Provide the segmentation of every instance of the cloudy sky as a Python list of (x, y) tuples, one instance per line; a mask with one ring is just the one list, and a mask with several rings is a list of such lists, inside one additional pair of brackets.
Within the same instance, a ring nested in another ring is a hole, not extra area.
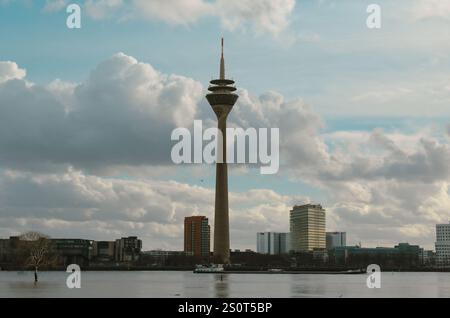
[[(227, 73), (237, 81), (240, 98), (229, 119), (232, 126), (280, 128), (280, 172), (275, 175), (261, 175), (255, 167), (231, 166), (229, 179), (231, 236), (232, 248), (255, 248), (257, 231), (289, 231), (289, 209), (295, 204), (318, 201), (327, 209), (327, 230), (347, 231), (348, 243), (366, 246), (390, 246), (399, 242), (409, 242), (433, 248), (435, 223), (448, 223), (450, 216), (450, 2), (438, 0), (210, 0), (106, 0), (64, 1), (0, 0), (0, 225), (0, 238), (31, 230), (41, 231), (53, 237), (78, 237), (106, 240), (136, 234), (144, 240), (144, 249), (183, 249), (183, 218), (195, 214), (207, 215), (212, 220), (214, 205), (214, 165), (174, 165), (170, 158), (172, 130), (177, 127), (191, 128), (194, 120), (201, 119), (210, 126), (214, 125), (213, 114), (204, 97), (209, 80), (217, 76), (220, 37), (225, 36)], [(82, 29), (71, 30), (66, 27), (66, 8), (70, 1), (80, 4), (82, 9)], [(374, 1), (382, 7), (382, 28), (375, 30), (366, 28), (366, 7)]]

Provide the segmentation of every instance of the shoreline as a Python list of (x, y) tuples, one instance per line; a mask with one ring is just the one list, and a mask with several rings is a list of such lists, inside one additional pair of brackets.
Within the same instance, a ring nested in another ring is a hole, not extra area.
[[(328, 270), (308, 269), (300, 269), (298, 270), (285, 270), (281, 271), (259, 270), (229, 270), (205, 272), (195, 272), (195, 274), (271, 274), (269, 275), (278, 274), (319, 274), (342, 275), (366, 274), (366, 270), (358, 270), (352, 269), (346, 270), (338, 269), (334, 270), (326, 269)], [(194, 273), (194, 268), (113, 268), (89, 267), (83, 268), (82, 266), (82, 271), (87, 272), (172, 272), (170, 271), (179, 272), (190, 272)], [(427, 272), (434, 273), (450, 272), (450, 268), (444, 269), (385, 269), (380, 272), (386, 272), (421, 273)], [(12, 268), (8, 269), (0, 269), (0, 272), (35, 272), (30, 269), (25, 270), (18, 268)], [(57, 268), (53, 269), (44, 269), (38, 271), (40, 272), (66, 272), (66, 268)]]

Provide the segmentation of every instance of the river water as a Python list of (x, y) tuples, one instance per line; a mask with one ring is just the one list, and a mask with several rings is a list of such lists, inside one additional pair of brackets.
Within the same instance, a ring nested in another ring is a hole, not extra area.
[(421, 297), (450, 297), (450, 273), (397, 273), (385, 272), (381, 275), (381, 289), (369, 289), (366, 284), (366, 274), (343, 275), (313, 274), (196, 274), (190, 272), (120, 271), (122, 272), (81, 272), (81, 289), (69, 289), (66, 285), (67, 272), (40, 272), (40, 281), (35, 285), (33, 281), (33, 274), (29, 272), (0, 272), (0, 297), (129, 297), (133, 298), (142, 297), (202, 297), (218, 297), (222, 298), (233, 297), (239, 298), (268, 297)]

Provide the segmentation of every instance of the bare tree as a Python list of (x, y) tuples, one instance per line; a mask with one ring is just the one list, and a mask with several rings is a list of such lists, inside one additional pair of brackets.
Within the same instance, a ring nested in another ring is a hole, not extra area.
[(49, 237), (45, 235), (38, 232), (28, 232), (23, 234), (19, 238), (19, 246), (20, 254), (23, 255), (23, 262), (26, 267), (32, 267), (34, 270), (34, 275), (35, 283), (38, 282), (38, 271), (40, 267), (52, 265), (55, 261), (55, 256), (53, 248), (52, 243)]

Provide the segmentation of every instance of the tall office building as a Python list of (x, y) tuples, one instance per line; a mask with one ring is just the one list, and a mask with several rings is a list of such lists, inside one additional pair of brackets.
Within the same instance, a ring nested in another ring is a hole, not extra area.
[(314, 249), (326, 249), (325, 220), (325, 211), (320, 204), (304, 204), (306, 205), (294, 206), (290, 213), (290, 232), (291, 250), (298, 252), (312, 251)]
[(290, 248), (289, 237), (289, 233), (264, 232), (259, 232), (261, 233), (257, 233), (257, 253), (275, 255), (288, 253)]
[(208, 222), (208, 218), (204, 216), (192, 216), (185, 218), (184, 227), (184, 252), (189, 253), (197, 257), (209, 257), (210, 249), (210, 227)]
[(341, 247), (346, 246), (346, 232), (326, 232), (326, 247), (328, 250), (337, 247)]
[(436, 251), (436, 264), (439, 266), (450, 266), (450, 224), (436, 224), (436, 241), (435, 245)]

